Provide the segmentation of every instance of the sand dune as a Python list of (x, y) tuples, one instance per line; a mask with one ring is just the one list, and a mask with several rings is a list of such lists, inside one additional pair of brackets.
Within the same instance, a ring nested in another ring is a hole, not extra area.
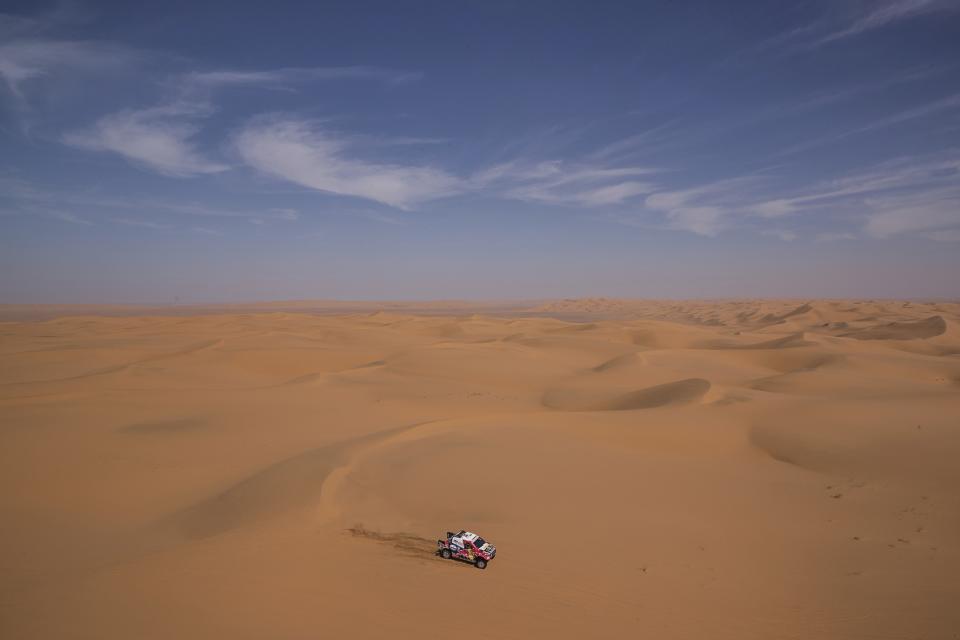
[[(197, 308), (0, 307), (0, 601), (0, 638), (38, 638), (595, 637), (604, 638), (952, 638), (960, 627), (960, 508), (960, 305), (950, 302), (835, 300), (650, 301), (595, 298), (536, 302), (328, 303), (310, 301)], [(435, 537), (460, 526), (478, 530), (498, 546), (498, 557), (485, 572), (433, 556)]]
[(896, 322), (891, 322), (877, 326), (869, 327), (842, 334), (843, 337), (849, 337), (864, 340), (908, 340), (929, 338), (943, 334), (946, 330), (946, 323), (941, 316), (937, 315), (920, 320)]
[(213, 536), (300, 506), (318, 503), (326, 480), (335, 469), (349, 460), (350, 453), (361, 447), (384, 439), (398, 430), (391, 430), (309, 450), (256, 471), (214, 496), (189, 507), (173, 515), (167, 522), (188, 538)]
[(805, 340), (803, 332), (799, 332), (781, 337), (755, 342), (744, 343), (742, 342), (718, 341), (709, 341), (700, 345), (705, 348), (726, 349), (761, 349), (765, 350), (774, 349), (780, 349), (807, 346), (815, 343)]
[(549, 389), (544, 393), (543, 402), (545, 407), (570, 411), (614, 411), (647, 409), (688, 402), (702, 397), (710, 388), (710, 382), (700, 378), (689, 378), (650, 387), (627, 392), (600, 388), (591, 390), (567, 389)]
[(592, 371), (599, 373), (642, 363), (642, 359), (634, 352), (630, 352), (625, 354), (619, 355), (609, 359), (593, 367)]

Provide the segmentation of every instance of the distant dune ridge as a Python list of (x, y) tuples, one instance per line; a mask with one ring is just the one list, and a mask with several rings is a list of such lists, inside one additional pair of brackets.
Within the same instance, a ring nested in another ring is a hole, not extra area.
[(689, 378), (641, 389), (625, 392), (607, 389), (602, 387), (596, 388), (592, 392), (575, 389), (550, 389), (544, 395), (542, 404), (551, 408), (575, 411), (612, 411), (646, 409), (688, 402), (701, 397), (710, 389), (709, 381), (697, 378)]
[(941, 335), (947, 331), (946, 321), (939, 314), (920, 320), (898, 321), (883, 324), (878, 326), (866, 327), (853, 331), (841, 334), (844, 337), (850, 337), (862, 340), (908, 340), (929, 338)]
[[(593, 298), (527, 302), (297, 302), (195, 307), (0, 307), (0, 638), (233, 638), (628, 637), (748, 639), (952, 638), (960, 627), (960, 304), (946, 301), (788, 300), (656, 301)], [(477, 530), (499, 547), (487, 571), (433, 557), (435, 537), (459, 527)]]

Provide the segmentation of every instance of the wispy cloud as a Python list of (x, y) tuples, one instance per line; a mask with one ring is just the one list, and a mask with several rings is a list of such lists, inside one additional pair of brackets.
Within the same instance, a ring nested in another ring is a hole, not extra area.
[[(63, 142), (78, 148), (115, 153), (134, 163), (171, 177), (187, 177), (226, 171), (229, 165), (208, 159), (196, 148), (195, 137), (200, 130), (199, 122), (216, 112), (214, 98), (217, 90), (228, 87), (287, 88), (299, 83), (352, 78), (372, 80), (395, 84), (419, 79), (420, 74), (366, 66), (344, 67), (285, 68), (262, 70), (228, 70), (193, 72), (172, 75), (165, 84), (170, 95), (167, 101), (159, 106), (143, 109), (129, 109), (105, 116), (88, 129), (69, 133), (63, 137)], [(436, 140), (410, 139), (380, 140), (378, 144), (425, 144)]]
[(849, 232), (823, 232), (816, 235), (815, 240), (820, 243), (834, 242), (852, 240), (856, 240), (856, 235)]
[(171, 228), (171, 226), (148, 220), (127, 218), (113, 218), (109, 220), (116, 224), (127, 226), (146, 228), (156, 230), (165, 230)]
[(29, 215), (65, 222), (70, 224), (86, 226), (92, 226), (94, 223), (86, 218), (64, 208), (34, 205), (26, 207), (17, 207), (7, 212), (14, 214)]
[(39, 22), (36, 18), (0, 13), (0, 39), (5, 40), (9, 40), (37, 30), (39, 26)]
[(905, 157), (881, 163), (869, 169), (817, 184), (792, 195), (759, 202), (745, 208), (750, 213), (765, 218), (776, 218), (812, 211), (841, 211), (860, 216), (865, 220), (864, 230), (873, 237), (886, 237), (899, 234), (933, 230), (940, 231), (960, 226), (960, 156), (955, 151), (941, 154)]
[[(55, 10), (29, 17), (0, 13), (0, 78), (11, 93), (20, 98), (24, 97), (24, 85), (32, 80), (51, 80), (60, 72), (106, 74), (157, 58), (174, 58), (156, 51), (146, 51), (110, 41), (82, 40), (55, 37), (61, 26), (69, 26), (83, 16), (71, 6), (62, 2)], [(422, 77), (423, 73), (372, 66), (355, 65), (331, 67), (288, 67), (255, 70), (243, 69), (218, 69), (169, 74), (163, 84), (176, 93), (179, 100), (202, 93), (207, 94), (218, 89), (233, 86), (252, 86), (266, 88), (287, 88), (310, 82), (346, 79), (363, 79), (395, 85), (415, 81)], [(182, 64), (184, 59), (176, 58)]]
[(234, 86), (287, 87), (299, 84), (317, 81), (347, 79), (362, 79), (380, 81), (390, 84), (399, 84), (418, 80), (422, 77), (421, 73), (366, 66), (346, 66), (342, 67), (294, 67), (260, 70), (219, 70), (190, 72), (175, 78), (184, 90), (203, 89), (211, 89)]
[(869, 11), (856, 17), (852, 22), (838, 29), (832, 31), (816, 39), (811, 46), (819, 46), (872, 31), (906, 19), (933, 12), (958, 8), (957, 2), (951, 0), (895, 0), (891, 1), (873, 3)]
[(665, 123), (652, 127), (641, 132), (625, 137), (603, 146), (588, 156), (589, 160), (598, 161), (628, 155), (633, 151), (640, 149), (644, 150), (648, 149), (653, 145), (662, 145), (669, 131), (675, 133), (678, 123), (676, 118)]
[(716, 236), (731, 224), (730, 216), (742, 207), (747, 194), (751, 193), (750, 188), (755, 186), (763, 179), (758, 176), (749, 175), (671, 191), (661, 191), (648, 196), (645, 201), (646, 209), (665, 214), (668, 228), (687, 231), (703, 236)]
[[(198, 202), (179, 202), (147, 197), (136, 198), (101, 195), (95, 192), (65, 192), (46, 185), (39, 185), (10, 177), (0, 177), (0, 192), (10, 205), (4, 210), (11, 214), (45, 214), (52, 211), (77, 210), (81, 211), (112, 212), (111, 221), (115, 222), (119, 219), (130, 220), (143, 220), (144, 218), (131, 216), (128, 212), (145, 212), (155, 216), (184, 216), (244, 220), (264, 222), (294, 222), (300, 219), (300, 212), (292, 208), (231, 208), (210, 205)], [(166, 224), (150, 219), (157, 224)]]
[(960, 229), (945, 229), (947, 230), (932, 231), (918, 234), (929, 239), (941, 242), (960, 242)]
[(648, 180), (636, 180), (637, 177), (646, 177), (659, 173), (659, 169), (644, 167), (613, 167), (594, 162), (588, 163), (553, 161), (534, 163), (515, 160), (489, 167), (473, 175), (470, 181), (474, 188), (481, 189), (508, 199), (550, 204), (595, 207), (621, 204), (654, 191), (657, 187)]
[(957, 184), (960, 179), (960, 156), (953, 152), (942, 154), (902, 157), (881, 163), (871, 168), (822, 182), (792, 195), (762, 202), (750, 206), (750, 211), (764, 217), (778, 217), (839, 200), (867, 196), (895, 190), (915, 193)]
[(89, 226), (94, 224), (92, 222), (73, 213), (66, 211), (50, 210), (42, 212), (42, 215), (58, 220), (72, 224)]
[(655, 175), (660, 170), (647, 167), (620, 167), (594, 162), (588, 163), (558, 160), (534, 162), (516, 159), (485, 167), (463, 177), (435, 167), (410, 164), (392, 164), (364, 159), (364, 152), (372, 148), (368, 138), (348, 136), (326, 130), (321, 123), (289, 117), (257, 118), (234, 135), (233, 146), (244, 163), (263, 174), (324, 192), (362, 198), (402, 209), (409, 209), (431, 200), (471, 192), (507, 199), (564, 206), (598, 207), (619, 205), (654, 191), (657, 187), (648, 180), (636, 178)]
[(313, 122), (296, 119), (274, 119), (258, 119), (249, 124), (235, 135), (234, 146), (240, 158), (248, 165), (261, 173), (317, 190), (335, 194), (365, 198), (402, 209), (412, 208), (415, 204), (461, 192), (465, 189), (464, 181), (442, 170), (424, 166), (407, 166), (372, 162), (350, 156), (351, 149), (348, 141), (326, 131)]
[(712, 206), (685, 206), (671, 209), (666, 212), (668, 223), (668, 228), (691, 232), (698, 235), (713, 237), (720, 233), (726, 226), (724, 218), (724, 212), (721, 208)]
[[(822, 218), (821, 225), (840, 219), (846, 224), (862, 224), (866, 235), (879, 238), (902, 234), (938, 234), (937, 240), (953, 236), (946, 231), (960, 228), (960, 156), (955, 151), (921, 156), (901, 157), (866, 169), (799, 189), (775, 175), (751, 175), (673, 190), (652, 192), (645, 200), (645, 211), (663, 214), (663, 226), (712, 237), (723, 231), (761, 227), (758, 232), (787, 240), (796, 238), (793, 231), (783, 231), (781, 220), (791, 216), (817, 214)], [(848, 238), (849, 231), (834, 231), (827, 228), (815, 238), (822, 242)]]
[[(960, 6), (955, 0), (873, 0), (875, 1), (854, 4), (846, 3), (827, 3), (832, 11), (809, 23), (799, 25), (740, 51), (726, 61), (764, 54), (793, 54), (815, 50), (829, 44), (848, 39), (930, 13), (955, 10)], [(854, 7), (854, 11), (843, 11), (843, 6)]]
[(108, 42), (55, 37), (60, 28), (81, 22), (84, 17), (75, 5), (60, 2), (54, 9), (32, 16), (20, 16), (0, 13), (0, 78), (8, 93), (16, 99), (19, 107), (28, 108), (27, 88), (33, 83), (48, 82), (81, 74), (103, 75), (134, 66), (142, 60), (143, 53), (125, 45)]
[(196, 233), (204, 235), (213, 236), (222, 236), (224, 235), (222, 231), (217, 230), (205, 227), (193, 227), (191, 230)]
[(377, 211), (366, 210), (359, 212), (355, 212), (355, 215), (379, 223), (397, 226), (402, 226), (408, 223), (405, 219), (385, 214)]
[(894, 195), (870, 201), (871, 210), (865, 228), (866, 232), (875, 237), (887, 237), (900, 234), (923, 231), (932, 232), (960, 231), (960, 184), (956, 188), (930, 193), (903, 195)]
[(139, 59), (140, 54), (128, 48), (115, 44), (91, 41), (77, 41), (42, 39), (16, 39), (0, 45), (0, 77), (10, 93), (21, 100), (25, 99), (24, 87), (32, 80), (47, 79), (58, 73), (94, 72), (103, 73), (127, 66)]
[(278, 220), (291, 221), (295, 221), (299, 220), (301, 216), (298, 210), (290, 208), (273, 208), (268, 211), (269, 217)]
[(746, 208), (747, 212), (754, 214), (762, 218), (779, 218), (796, 212), (798, 203), (796, 200), (779, 198), (750, 205)]
[(845, 82), (843, 86), (827, 90), (822, 90), (808, 96), (785, 103), (777, 104), (762, 108), (748, 117), (750, 123), (804, 114), (862, 97), (868, 94), (881, 92), (902, 85), (929, 79), (933, 76), (955, 72), (958, 67), (955, 63), (942, 64), (909, 68), (901, 70), (887, 70), (881, 79), (858, 82)]
[[(229, 168), (226, 164), (208, 158), (197, 146), (196, 137), (203, 119), (215, 113), (215, 99), (217, 91), (232, 87), (271, 89), (291, 89), (310, 82), (355, 79), (395, 85), (414, 81), (421, 77), (420, 73), (369, 66), (313, 67), (289, 67), (256, 70), (226, 69), (180, 72), (175, 69), (189, 62), (173, 55), (137, 49), (114, 42), (57, 38), (58, 27), (67, 22), (77, 22), (75, 12), (59, 10), (34, 17), (22, 17), (0, 14), (0, 99), (5, 92), (15, 106), (23, 131), (27, 134), (40, 116), (32, 107), (33, 99), (47, 91), (77, 84), (78, 79), (105, 78), (120, 83), (118, 71), (137, 69), (139, 73), (124, 76), (122, 81), (141, 86), (140, 94), (161, 92), (156, 107), (124, 109), (104, 116), (87, 128), (71, 131), (61, 137), (64, 142), (73, 147), (116, 154), (135, 164), (168, 176), (187, 177), (220, 172)], [(166, 69), (160, 75), (154, 67)]]
[(111, 152), (119, 155), (130, 161), (169, 176), (184, 177), (221, 172), (230, 168), (226, 165), (208, 160), (196, 149), (192, 139), (200, 128), (184, 119), (204, 113), (194, 105), (178, 104), (159, 108), (122, 111), (102, 118), (90, 129), (65, 135), (63, 141), (69, 145), (89, 150)]
[(795, 231), (784, 229), (767, 229), (760, 232), (763, 235), (774, 237), (786, 242), (792, 242), (799, 237)]
[(904, 123), (934, 115), (942, 112), (960, 108), (960, 93), (956, 93), (926, 104), (901, 111), (854, 128), (825, 136), (802, 142), (784, 149), (775, 154), (774, 157), (780, 157), (835, 143), (856, 135), (887, 128)]

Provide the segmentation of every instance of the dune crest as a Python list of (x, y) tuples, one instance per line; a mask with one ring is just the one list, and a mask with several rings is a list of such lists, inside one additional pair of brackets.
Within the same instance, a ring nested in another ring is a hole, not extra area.
[(566, 411), (624, 411), (654, 408), (691, 402), (700, 398), (709, 391), (711, 385), (709, 381), (699, 378), (690, 378), (623, 393), (613, 393), (603, 390), (552, 389), (545, 392), (542, 401), (545, 407)]

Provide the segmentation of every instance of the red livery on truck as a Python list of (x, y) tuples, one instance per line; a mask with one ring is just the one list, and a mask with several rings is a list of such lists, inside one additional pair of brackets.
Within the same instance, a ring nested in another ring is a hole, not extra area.
[(457, 559), (472, 563), (479, 569), (485, 569), (487, 565), (496, 555), (496, 548), (475, 533), (462, 530), (457, 533), (447, 531), (445, 540), (441, 539), (437, 541), (439, 555), (445, 559)]

